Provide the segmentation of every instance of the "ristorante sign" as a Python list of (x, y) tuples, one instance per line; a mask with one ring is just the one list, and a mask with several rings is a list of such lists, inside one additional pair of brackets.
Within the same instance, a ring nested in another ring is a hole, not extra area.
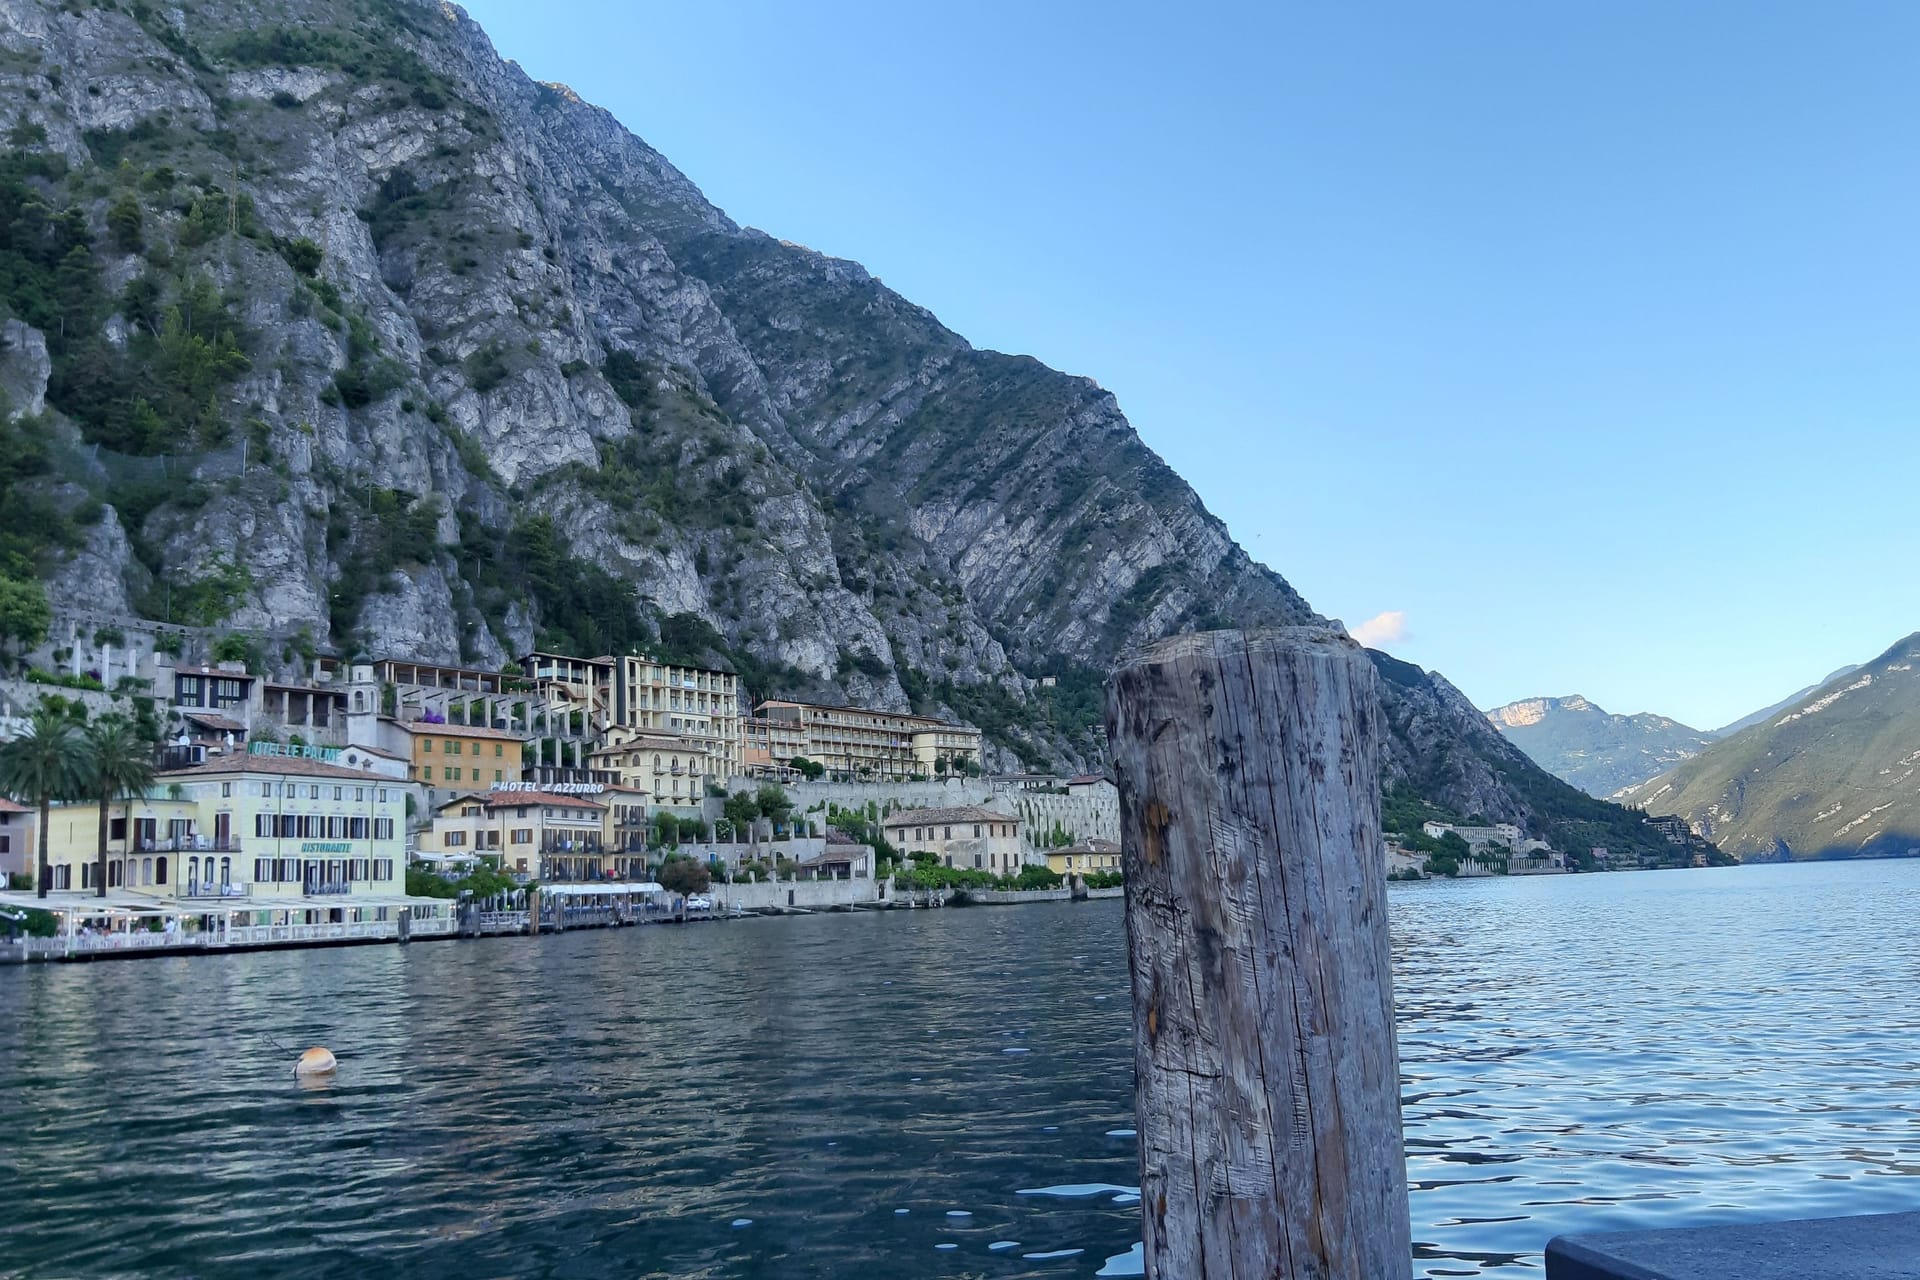
[(600, 794), (606, 789), (602, 783), (549, 783), (545, 784), (501, 781), (493, 783), (490, 791), (540, 794), (595, 795)]

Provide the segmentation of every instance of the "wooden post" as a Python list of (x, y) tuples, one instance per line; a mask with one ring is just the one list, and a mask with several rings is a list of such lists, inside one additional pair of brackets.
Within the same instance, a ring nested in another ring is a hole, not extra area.
[(1119, 791), (1135, 1035), (1136, 1084), (1146, 1275), (1171, 1280), (1407, 1280), (1413, 1267), (1393, 1014), (1378, 782), (1380, 723), (1373, 666), (1357, 643), (1326, 628), (1176, 636), (1126, 661), (1108, 683), (1106, 721)]

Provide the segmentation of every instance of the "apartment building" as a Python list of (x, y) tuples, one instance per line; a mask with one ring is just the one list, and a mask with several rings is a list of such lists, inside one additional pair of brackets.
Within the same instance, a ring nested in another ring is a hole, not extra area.
[(433, 810), (432, 826), (418, 838), (422, 852), (475, 855), (495, 861), (503, 870), (545, 882), (605, 879), (611, 875), (606, 806), (586, 796), (556, 792), (505, 790), (463, 795), (444, 801)]
[(589, 756), (591, 768), (614, 779), (617, 786), (646, 793), (654, 806), (675, 810), (678, 816), (697, 816), (710, 784), (723, 787), (727, 778), (700, 740), (676, 735), (617, 728), (608, 731), (604, 744)]
[[(404, 893), (404, 787), (387, 779), (308, 756), (249, 753), (211, 758), (202, 764), (161, 772), (146, 795), (109, 806), (107, 887), (159, 898), (219, 900), (224, 909), (338, 906), (373, 897), (396, 899)], [(95, 890), (100, 812), (97, 803), (55, 806), (48, 827), (52, 890)]]
[(902, 811), (886, 817), (882, 823), (888, 842), (904, 853), (931, 852), (942, 866), (987, 871), (1000, 876), (1018, 871), (1024, 860), (1019, 817), (974, 806)]
[(765, 738), (770, 753), (784, 750), (822, 764), (832, 772), (859, 779), (896, 780), (978, 770), (981, 760), (981, 737), (979, 729), (909, 714), (787, 701), (766, 701), (759, 705), (756, 719), (766, 723)]
[(742, 768), (742, 721), (738, 675), (714, 669), (665, 663), (643, 655), (629, 655), (615, 660), (612, 716), (615, 727), (683, 738), (703, 749), (713, 774), (723, 779), (736, 775)]

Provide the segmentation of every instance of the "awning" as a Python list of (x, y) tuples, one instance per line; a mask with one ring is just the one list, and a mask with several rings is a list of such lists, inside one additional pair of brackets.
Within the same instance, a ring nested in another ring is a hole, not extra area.
[(627, 896), (665, 892), (664, 887), (656, 882), (609, 882), (540, 884), (540, 893), (546, 897), (600, 896)]

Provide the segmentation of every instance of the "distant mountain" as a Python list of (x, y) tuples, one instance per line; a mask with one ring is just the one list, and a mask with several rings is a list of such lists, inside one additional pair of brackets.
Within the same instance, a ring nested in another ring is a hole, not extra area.
[(1823, 686), (1860, 669), (1858, 665), (1849, 665), (1836, 670), (1823, 680), (1800, 690), (1779, 702), (1755, 712), (1713, 731), (1711, 737), (1724, 738), (1730, 737), (1753, 725), (1777, 716), (1793, 705), (1807, 698)]
[(1471, 820), (1512, 822), (1564, 852), (1583, 854), (1596, 845), (1661, 863), (1687, 856), (1646, 825), (1642, 815), (1576, 789), (1541, 768), (1495, 728), (1470, 700), (1442, 676), (1376, 651), (1368, 651), (1381, 677), (1381, 708), (1389, 731), (1383, 749), (1382, 782), (1389, 799), (1411, 795)]
[(1619, 792), (1615, 798), (1658, 815), (1679, 814), (1696, 830), (1742, 860), (1920, 855), (1920, 635), (1916, 632), (1864, 666), (1847, 671), (1665, 773)]
[(1486, 713), (1496, 728), (1544, 769), (1589, 794), (1600, 798), (1647, 779), (1694, 756), (1714, 740), (1712, 736), (1663, 716), (1647, 713), (1631, 715), (1610, 714), (1579, 695), (1527, 699), (1508, 704)]

